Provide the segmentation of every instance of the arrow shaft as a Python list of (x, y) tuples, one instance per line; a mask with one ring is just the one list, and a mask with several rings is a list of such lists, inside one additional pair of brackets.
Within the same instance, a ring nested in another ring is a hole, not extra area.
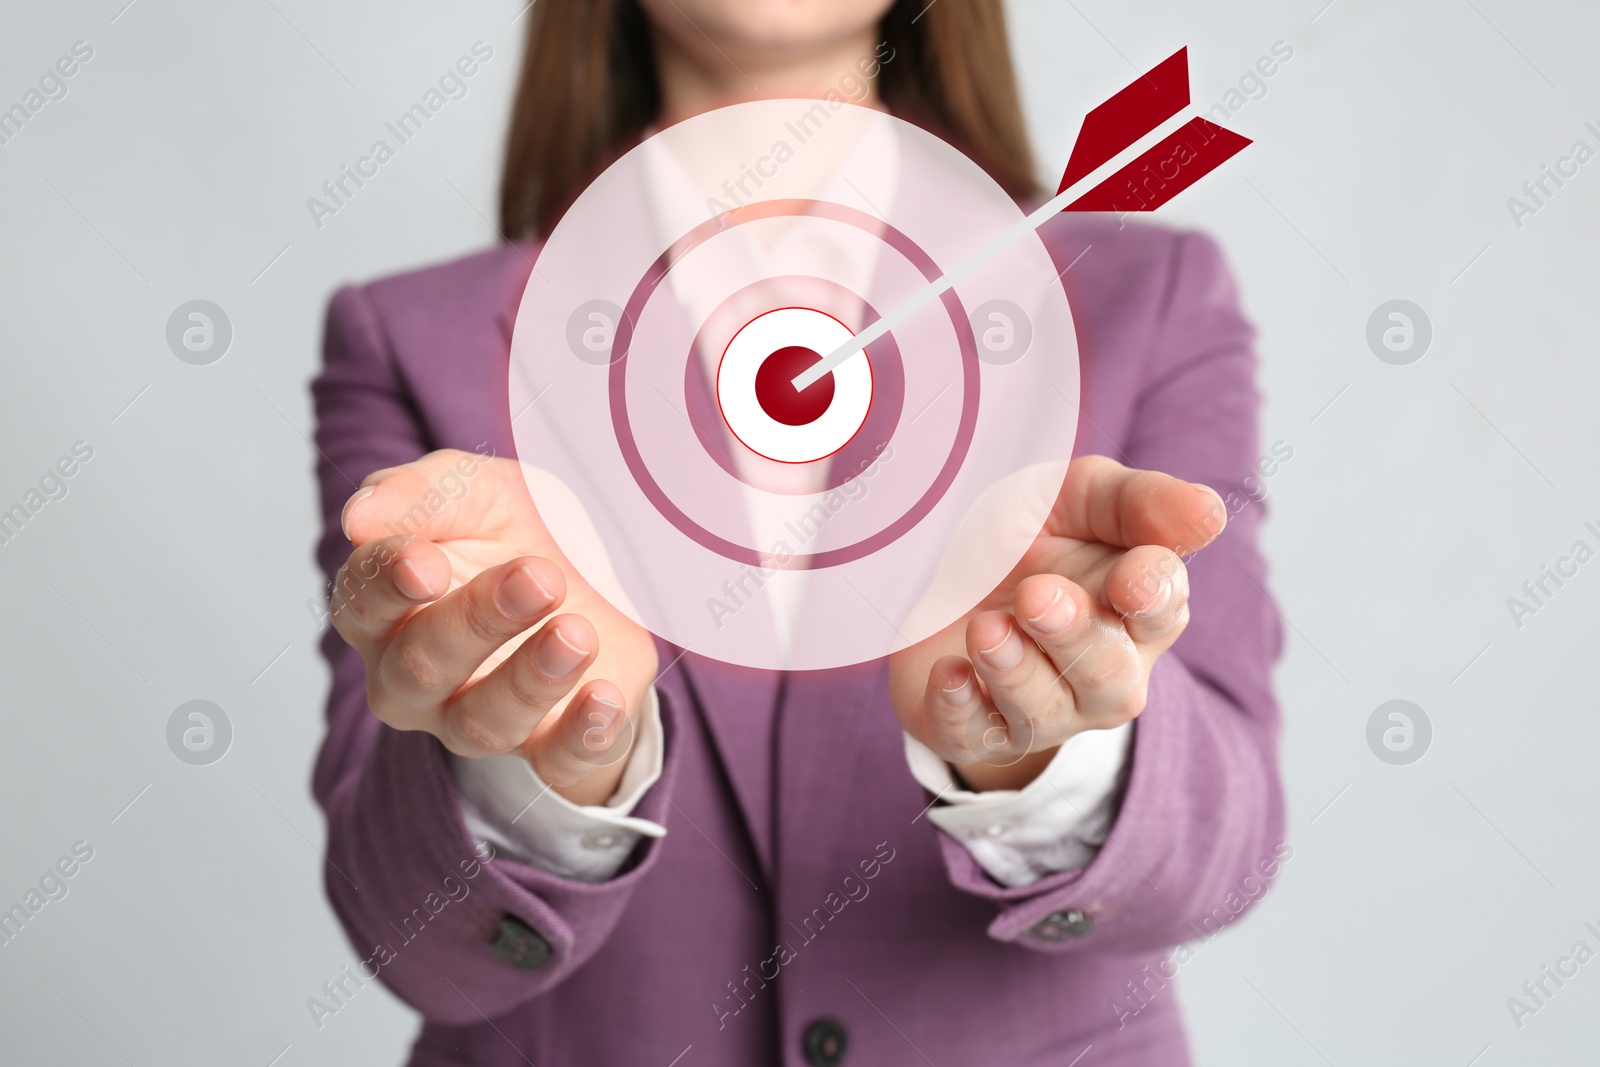
[(1051, 218), (1116, 171), (1118, 160), (1136, 159), (1151, 147), (1160, 144), (1184, 124), (1182, 114), (1172, 116), (1144, 136), (1008, 228), (954, 268), (929, 283), (790, 381), (797, 391), (804, 390), (882, 338), (968, 276), (988, 263), (1025, 236), (1034, 232)]

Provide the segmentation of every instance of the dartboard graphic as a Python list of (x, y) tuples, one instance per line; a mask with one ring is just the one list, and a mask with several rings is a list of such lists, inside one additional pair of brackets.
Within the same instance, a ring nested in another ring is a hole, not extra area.
[(999, 583), (1034, 540), (1061, 483), (1077, 429), (1078, 375), (1072, 315), (1045, 245), (1030, 234), (800, 390), (794, 380), (1018, 223), (1023, 213), (981, 168), (934, 135), (882, 112), (835, 102), (781, 99), (718, 109), (653, 134), (592, 182), (540, 249), (515, 322), (509, 385), (516, 443), (542, 516), (574, 567), (656, 634), (705, 657), (771, 669), (822, 669), (878, 657), (943, 629)]
[(1152, 212), (1251, 142), (1188, 111), (1192, 103), (1183, 48), (1086, 113), (1055, 197), (1026, 215), (978, 165), (934, 135), (890, 115), (835, 99), (755, 101), (705, 113), (647, 137), (585, 189), (541, 248), (516, 318), (508, 386), (514, 436), (534, 500), (562, 551), (591, 584), (661, 638), (703, 656), (763, 669), (823, 669), (874, 659), (924, 639), (965, 615), (1021, 561), (1055, 504), (1077, 429), (1077, 344), (1064, 287), (1037, 230), (1058, 211)]
[[(978, 165), (929, 132), (880, 112), (838, 102), (774, 99), (712, 111), (655, 133), (609, 167), (573, 204), (539, 252), (516, 319), (509, 380), (514, 436), (535, 501), (557, 542), (582, 575), (664, 640), (702, 655), (755, 668), (823, 669), (882, 656), (948, 626), (997, 585), (1033, 541), (1054, 502), (1075, 437), (1079, 374), (1071, 313), (1056, 268), (1036, 233), (1011, 244), (842, 360), (853, 339), (1024, 220), (1020, 208)], [(831, 358), (836, 361), (801, 389), (796, 379)]]

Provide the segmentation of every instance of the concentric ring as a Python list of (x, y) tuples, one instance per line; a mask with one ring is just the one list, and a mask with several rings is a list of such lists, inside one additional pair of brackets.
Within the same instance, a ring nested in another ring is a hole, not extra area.
[(785, 560), (776, 560), (773, 554), (727, 540), (694, 521), (661, 488), (644, 460), (629, 424), (626, 378), (635, 325), (656, 288), (665, 280), (674, 262), (728, 227), (767, 218), (804, 215), (844, 222), (875, 234), (917, 268), (930, 283), (943, 276), (942, 268), (908, 236), (884, 221), (853, 208), (827, 201), (797, 199), (762, 201), (714, 216), (684, 235), (656, 260), (634, 288), (616, 330), (609, 369), (611, 413), (617, 442), (637, 484), (661, 514), (690, 539), (732, 561), (751, 566), (798, 570), (841, 565), (883, 549), (922, 520), (937, 504), (958, 473), (976, 427), (980, 388), (977, 345), (967, 313), (953, 288), (939, 296), (958, 340), (962, 370), (962, 409), (953, 447), (932, 483), (911, 509), (875, 534), (852, 544), (810, 553), (795, 553)]
[[(731, 448), (727, 446), (728, 429), (696, 353), (715, 350), (720, 338), (712, 324), (727, 317), (729, 309), (749, 307), (753, 299), (776, 307), (801, 296), (812, 299), (809, 306), (823, 310), (834, 308), (841, 312), (848, 305), (859, 314), (862, 329), (880, 318), (879, 310), (865, 298), (826, 278), (778, 276), (758, 280), (732, 292), (712, 313), (697, 332), (684, 359), (683, 401), (691, 426), (705, 446), (705, 452), (727, 475), (767, 492), (793, 494), (832, 489), (852, 478), (855, 467), (837, 460), (827, 463), (820, 484), (796, 489), (780, 481), (751, 482), (750, 473), (734, 461)], [(905, 396), (905, 370), (897, 339), (892, 332), (872, 347), (872, 400), (865, 422), (858, 432), (860, 440), (872, 442), (887, 441), (894, 435), (903, 412)], [(852, 443), (845, 444), (843, 456), (856, 456), (861, 450)]]
[(762, 457), (785, 464), (817, 463), (843, 448), (865, 424), (871, 406), (873, 378), (870, 355), (866, 353), (819, 380), (803, 393), (793, 389), (791, 378), (855, 336), (846, 325), (827, 313), (805, 307), (784, 307), (763, 312), (744, 325), (729, 342), (718, 364), (714, 391), (725, 423), (740, 443)]

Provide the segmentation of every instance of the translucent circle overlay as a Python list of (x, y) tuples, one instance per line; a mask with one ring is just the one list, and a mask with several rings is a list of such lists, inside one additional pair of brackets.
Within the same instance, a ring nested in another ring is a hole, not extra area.
[[(577, 199), (541, 248), (517, 315), (510, 362), (509, 402), (516, 445), (537, 507), (557, 543), (586, 580), (664, 640), (707, 657), (763, 669), (821, 669), (874, 659), (925, 638), (956, 621), (1001, 582), (1036, 538), (1056, 499), (1076, 433), (1079, 364), (1070, 309), (1050, 256), (1038, 236), (1029, 234), (895, 326), (891, 333), (833, 371), (834, 398), (815, 422), (795, 426), (764, 416), (753, 386), (762, 361), (789, 344), (820, 352), (888, 314), (1021, 220), (1022, 212), (983, 170), (941, 139), (881, 112), (828, 101), (774, 99), (708, 112), (655, 134), (613, 164)], [(973, 327), (989, 328), (998, 301), (1018, 343), (996, 361), (993, 334), (982, 348)], [(775, 328), (736, 344), (742, 329), (759, 319)], [(732, 351), (738, 378), (719, 387), (719, 369)]]

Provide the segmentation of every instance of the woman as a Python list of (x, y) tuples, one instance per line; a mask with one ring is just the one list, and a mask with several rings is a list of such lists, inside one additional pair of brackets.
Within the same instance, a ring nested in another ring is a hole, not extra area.
[(1190, 940), (1209, 937), (1257, 898), (1285, 855), (1270, 671), (1280, 640), (1255, 541), (1261, 512), (1244, 488), (1257, 462), (1251, 336), (1216, 248), (1206, 238), (1086, 216), (1057, 219), (1041, 232), (1067, 284), (1082, 352), (1083, 408), (1077, 451), (1048, 528), (1011, 578), (966, 618), (891, 661), (789, 676), (721, 665), (657, 643), (585, 584), (548, 537), (512, 456), (505, 376), (512, 319), (539, 243), (588, 179), (649, 129), (753, 96), (819, 97), (852, 71), (866, 102), (941, 132), (1019, 199), (1037, 198), (998, 0), (607, 0), (540, 0), (513, 115), (501, 207), (507, 245), (464, 260), (338, 292), (329, 310), (325, 369), (314, 384), (325, 531), (318, 555), (333, 581), (329, 726), (314, 785), (329, 820), (327, 889), (361, 959), (345, 993), (377, 976), (425, 1016), (412, 1064), (1186, 1064), (1189, 1055), (1170, 982)]

